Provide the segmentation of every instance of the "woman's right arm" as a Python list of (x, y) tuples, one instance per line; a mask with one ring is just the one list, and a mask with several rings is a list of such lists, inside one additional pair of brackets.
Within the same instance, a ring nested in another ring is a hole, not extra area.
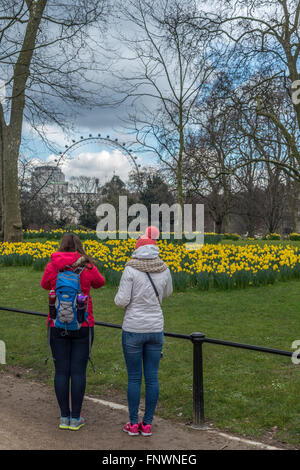
[(120, 282), (119, 288), (114, 300), (115, 304), (120, 307), (126, 308), (128, 304), (129, 304), (131, 300), (133, 281), (133, 277), (130, 268), (126, 267), (122, 275)]
[(40, 284), (41, 284), (41, 287), (47, 290), (51, 290), (52, 287), (55, 282), (56, 277), (57, 275), (57, 271), (53, 266), (51, 262), (49, 263), (48, 263), (45, 270)]

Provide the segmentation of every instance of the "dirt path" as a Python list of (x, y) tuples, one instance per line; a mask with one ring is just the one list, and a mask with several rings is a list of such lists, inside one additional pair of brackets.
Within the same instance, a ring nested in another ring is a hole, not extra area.
[(39, 450), (57, 450), (61, 449), (76, 450), (164, 450), (239, 449), (253, 449), (254, 447), (241, 442), (233, 441), (219, 435), (205, 431), (194, 430), (182, 424), (174, 423), (156, 417), (153, 426), (153, 435), (147, 438), (141, 437), (130, 437), (121, 430), (127, 419), (127, 410), (116, 410), (89, 400), (84, 401), (82, 413), (88, 423), (78, 432), (58, 430), (59, 412), (53, 388), (41, 383), (18, 377), (14, 373), (0, 372), (0, 449)]

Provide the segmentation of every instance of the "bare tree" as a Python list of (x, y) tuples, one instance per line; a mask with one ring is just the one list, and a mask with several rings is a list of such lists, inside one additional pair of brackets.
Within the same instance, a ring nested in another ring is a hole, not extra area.
[[(268, 201), (264, 215), (269, 230), (274, 230), (280, 222), (282, 215), (284, 196), (290, 199), (290, 210), (293, 222), (293, 230), (297, 230), (298, 220), (297, 201), (299, 197), (299, 179), (297, 175), (297, 164), (290, 146), (281, 130), (273, 121), (259, 115), (256, 111), (255, 99), (257, 92), (263, 96), (264, 108), (277, 115), (284, 126), (293, 137), (298, 147), (300, 134), (297, 129), (297, 125), (293, 117), (293, 111), (289, 97), (284, 89), (280, 80), (266, 81), (262, 83), (262, 78), (258, 76), (253, 78), (239, 90), (231, 94), (229, 98), (230, 106), (235, 109), (234, 128), (238, 151), (235, 156), (236, 165), (234, 174), (238, 180), (244, 173), (243, 168), (247, 166), (258, 169), (263, 177), (265, 184), (265, 201)], [(288, 181), (290, 189), (282, 195), (281, 200), (279, 194), (282, 190), (282, 185), (286, 186)], [(277, 213), (277, 222), (274, 221)], [(279, 187), (276, 189), (276, 182)]]
[(82, 225), (92, 228), (95, 228), (97, 223), (96, 214), (96, 209), (100, 201), (99, 188), (99, 180), (94, 177), (81, 176), (79, 177), (71, 177), (69, 184), (69, 192), (67, 195), (67, 199), (65, 202), (65, 208), (71, 207), (77, 216)]
[(217, 178), (211, 178), (207, 176), (219, 169), (225, 154), (217, 151), (207, 144), (204, 139), (196, 135), (197, 136), (190, 136), (187, 144), (183, 167), (183, 178), (185, 189), (186, 198), (190, 199), (197, 196), (200, 202), (204, 204), (208, 213), (214, 222), (215, 229), (216, 233), (229, 232), (230, 228), (230, 214), (232, 210), (233, 188), (231, 176), (222, 174)]
[[(194, 133), (189, 136), (187, 148), (187, 157), (184, 161), (184, 179), (186, 188), (197, 193), (206, 204), (209, 213), (215, 222), (217, 231), (223, 230), (227, 231), (230, 226), (229, 215), (235, 220), (237, 215), (243, 222), (244, 229), (251, 237), (259, 226), (261, 231), (269, 230), (274, 231), (279, 225), (283, 217), (283, 212), (286, 208), (285, 202), (287, 177), (280, 164), (289, 160), (288, 148), (279, 129), (266, 119), (261, 119), (255, 111), (255, 95), (258, 89), (255, 77), (239, 86), (230, 74), (223, 74), (215, 83), (210, 92), (204, 99), (197, 102), (193, 114), (193, 120), (196, 126)], [(273, 83), (272, 87), (260, 85), (260, 93), (264, 95), (265, 106), (276, 109), (292, 133), (294, 123), (289, 123), (290, 115), (290, 103), (282, 92), (282, 87)]]
[(209, 36), (205, 29), (201, 34), (201, 26), (199, 22), (197, 31), (189, 26), (189, 19), (195, 16), (198, 8), (196, 1), (178, 0), (128, 0), (120, 6), (123, 20), (130, 31), (122, 40), (127, 49), (127, 56), (123, 53), (123, 60), (130, 72), (115, 73), (118, 83), (117, 90), (123, 98), (130, 99), (132, 111), (129, 116), (129, 128), (135, 133), (137, 142), (140, 146), (153, 154), (174, 173), (177, 191), (177, 201), (181, 206), (183, 202), (183, 188), (182, 169), (186, 135), (191, 119), (191, 112), (199, 95), (214, 73), (213, 54), (209, 46), (215, 35)]
[[(200, 15), (201, 19), (205, 18), (210, 20), (212, 29), (213, 25), (219, 33), (222, 29), (224, 40), (233, 45), (235, 61), (238, 62), (239, 69), (248, 70), (248, 75), (259, 71), (260, 80), (256, 84), (255, 106), (254, 111), (262, 120), (266, 120), (280, 132), (288, 150), (289, 159), (284, 161), (272, 160), (271, 156), (260, 157), (279, 166), (287, 172), (291, 178), (300, 181), (300, 154), (298, 142), (300, 127), (300, 104), (299, 100), (292, 99), (293, 87), (300, 78), (299, 66), (300, 42), (300, 0), (226, 0), (221, 2), (217, 0), (211, 4), (212, 10), (204, 15)], [(292, 119), (296, 124), (297, 129), (294, 133), (283, 119), (283, 113), (278, 113), (278, 108), (269, 106), (270, 102), (266, 101), (262, 91), (267, 87), (274, 87), (274, 83), (281, 81), (281, 87), (289, 97), (289, 103), (293, 113)]]
[(2, 210), (2, 229), (4, 240), (19, 241), (22, 237), (22, 229), (18, 183), (18, 159), (24, 121), (30, 122), (33, 127), (43, 135), (43, 125), (51, 122), (65, 127), (67, 123), (67, 104), (70, 108), (72, 103), (86, 105), (92, 101), (96, 103), (95, 82), (92, 71), (96, 69), (93, 49), (96, 45), (94, 32), (104, 23), (107, 0), (67, 0), (63, 2), (50, 2), (46, 0), (27, 0), (23, 3), (12, 0), (0, 0), (0, 16), (5, 11), (2, 28), (0, 32), (0, 60), (3, 76), (6, 86), (8, 98), (4, 103), (0, 103), (0, 167), (1, 181), (0, 195)]

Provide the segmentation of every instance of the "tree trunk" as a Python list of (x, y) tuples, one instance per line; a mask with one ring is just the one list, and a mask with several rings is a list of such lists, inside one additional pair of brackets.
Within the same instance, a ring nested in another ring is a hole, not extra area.
[(3, 136), (3, 153), (2, 157), (3, 163), (2, 167), (3, 167), (2, 181), (3, 195), (2, 202), (3, 206), (2, 210), (3, 216), (3, 231), (4, 241), (18, 242), (23, 240), (22, 224), (20, 206), (18, 182), (18, 157), (20, 142), (20, 138), (13, 137), (11, 130), (8, 126)]
[(292, 209), (292, 218), (293, 228), (293, 232), (299, 233), (299, 197), (297, 193), (298, 198), (295, 194), (293, 198)]
[(299, 201), (300, 195), (300, 187), (299, 182), (295, 182), (295, 209), (294, 213), (295, 221), (295, 230), (298, 234), (300, 229), (299, 218), (299, 213), (300, 199)]
[(224, 233), (230, 233), (230, 216), (227, 212), (224, 217)]
[(216, 220), (215, 221), (215, 228), (216, 234), (222, 234), (222, 231), (223, 219), (224, 218), (220, 217)]
[[(256, 225), (256, 219), (253, 213), (249, 212), (246, 215), (247, 219), (246, 220), (246, 228), (248, 235), (246, 235), (250, 238), (254, 238), (255, 231), (257, 226)], [(249, 198), (250, 200), (251, 201), (251, 198)], [(251, 202), (249, 203), (251, 204)]]
[(299, 183), (297, 182), (290, 182), (289, 180), (289, 187), (288, 196), (290, 209), (292, 226), (292, 231), (294, 232), (298, 232), (299, 224), (298, 216), (299, 198)]

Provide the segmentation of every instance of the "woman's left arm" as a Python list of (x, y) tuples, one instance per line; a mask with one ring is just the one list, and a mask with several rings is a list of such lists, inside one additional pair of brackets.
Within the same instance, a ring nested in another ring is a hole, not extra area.
[(99, 288), (105, 285), (105, 278), (101, 275), (96, 266), (93, 266), (92, 270), (91, 271), (92, 280), (91, 281), (91, 286), (95, 289)]

